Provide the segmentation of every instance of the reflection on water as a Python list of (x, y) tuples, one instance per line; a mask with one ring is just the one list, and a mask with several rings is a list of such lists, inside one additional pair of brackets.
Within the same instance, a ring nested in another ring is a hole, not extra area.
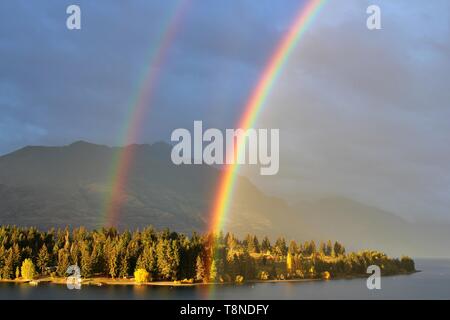
[(204, 299), (208, 298), (215, 299), (450, 299), (450, 260), (422, 259), (416, 259), (417, 269), (423, 271), (412, 275), (387, 277), (382, 278), (382, 290), (368, 290), (366, 286), (366, 279), (335, 280), (327, 281), (272, 283), (261, 283), (238, 285), (222, 285), (210, 286), (206, 285), (190, 287), (142, 286), (83, 286), (81, 290), (68, 290), (65, 285), (43, 284), (36, 287), (24, 284), (4, 283), (0, 284), (0, 299)]

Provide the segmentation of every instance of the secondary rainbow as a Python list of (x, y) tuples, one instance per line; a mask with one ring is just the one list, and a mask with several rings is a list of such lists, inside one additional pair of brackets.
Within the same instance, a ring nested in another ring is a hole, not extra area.
[[(277, 46), (274, 53), (269, 60), (257, 84), (245, 105), (244, 112), (238, 123), (237, 128), (247, 129), (253, 127), (275, 82), (292, 51), (327, 0), (310, 0), (301, 8), (294, 21)], [(225, 167), (220, 178), (214, 202), (210, 220), (209, 231), (217, 235), (221, 231), (231, 203), (239, 166), (235, 164)], [(237, 147), (237, 154), (244, 152), (243, 147), (246, 144), (241, 142)]]
[(135, 148), (132, 144), (136, 142), (142, 129), (142, 125), (146, 115), (160, 72), (170, 46), (174, 39), (183, 16), (191, 0), (178, 0), (161, 30), (157, 44), (153, 49), (151, 47), (147, 65), (143, 70), (142, 77), (139, 83), (138, 89), (131, 101), (129, 111), (122, 131), (120, 135), (119, 144), (124, 148), (119, 148), (114, 157), (108, 180), (108, 188), (102, 211), (102, 224), (108, 226), (115, 226), (118, 221), (120, 209), (125, 200), (126, 194), (125, 190), (131, 165), (134, 158)]

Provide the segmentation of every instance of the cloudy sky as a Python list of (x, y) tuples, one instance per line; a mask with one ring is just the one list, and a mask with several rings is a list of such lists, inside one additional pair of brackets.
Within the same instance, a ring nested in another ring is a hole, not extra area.
[[(344, 196), (389, 210), (409, 219), (450, 219), (450, 51), (450, 3), (446, 0), (425, 1), (421, 0), (329, 0), (293, 52), (269, 97), (257, 125), (264, 128), (280, 128), (280, 173), (272, 177), (259, 177), (252, 168), (243, 170), (268, 193), (279, 195), (292, 202), (301, 197), (332, 195)], [(2, 0), (0, 6), (0, 155), (27, 145), (62, 145), (81, 139), (102, 144), (117, 145), (149, 65), (150, 58), (160, 44), (160, 35), (180, 1), (108, 0), (76, 1), (82, 12), (82, 30), (70, 31), (66, 28), (66, 8), (75, 1), (34, 1)], [(172, 130), (180, 127), (191, 128), (194, 120), (204, 120), (204, 126), (224, 129), (233, 127), (267, 60), (302, 5), (298, 0), (273, 1), (269, 0), (204, 1), (192, 0), (181, 17), (162, 63), (150, 66), (160, 71), (151, 100), (147, 101), (143, 130), (134, 143), (149, 143), (160, 140), (169, 141)], [(366, 26), (366, 7), (374, 3), (381, 7), (382, 30), (369, 31)]]

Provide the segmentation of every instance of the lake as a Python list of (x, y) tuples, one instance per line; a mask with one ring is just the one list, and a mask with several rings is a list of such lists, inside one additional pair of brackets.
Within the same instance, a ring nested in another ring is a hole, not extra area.
[(366, 286), (366, 278), (323, 281), (301, 282), (267, 283), (259, 283), (239, 285), (196, 286), (192, 287), (134, 286), (105, 286), (101, 287), (89, 286), (84, 286), (79, 290), (69, 290), (65, 285), (44, 284), (34, 287), (27, 284), (0, 283), (0, 299), (254, 299), (258, 300), (263, 299), (450, 299), (450, 259), (415, 259), (417, 269), (422, 271), (411, 275), (382, 277), (380, 290), (368, 290)]

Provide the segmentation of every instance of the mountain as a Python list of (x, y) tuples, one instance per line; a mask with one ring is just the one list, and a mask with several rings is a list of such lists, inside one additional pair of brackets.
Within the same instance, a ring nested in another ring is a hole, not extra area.
[[(169, 227), (182, 232), (202, 231), (206, 229), (214, 190), (220, 173), (219, 169), (204, 165), (173, 165), (170, 158), (171, 146), (162, 142), (151, 145), (132, 145), (122, 148), (105, 146), (79, 141), (66, 146), (60, 147), (26, 147), (4, 156), (0, 157), (0, 224), (11, 224), (43, 228), (73, 226), (100, 227), (109, 222), (105, 209), (105, 201), (111, 188), (111, 174), (113, 170), (113, 161), (119, 153), (132, 151), (134, 155), (128, 175), (124, 201), (116, 222), (119, 228), (140, 228), (149, 224), (159, 228)], [(280, 234), (285, 228), (277, 223), (278, 219), (272, 219), (275, 211), (280, 218), (288, 212), (288, 208), (282, 201), (264, 195), (245, 178), (239, 177), (234, 205), (228, 218), (228, 226), (238, 233), (269, 231)], [(234, 214), (238, 208), (240, 214)], [(281, 223), (287, 219), (280, 219)]]
[[(133, 152), (134, 156), (128, 171), (123, 203), (115, 223), (119, 229), (130, 229), (141, 228), (150, 224), (159, 229), (168, 227), (174, 230), (187, 233), (206, 230), (215, 189), (220, 173), (220, 169), (205, 165), (174, 165), (170, 160), (171, 145), (161, 142), (150, 145), (132, 145), (124, 147), (111, 147), (80, 141), (60, 147), (29, 146), (0, 157), (0, 224), (11, 224), (23, 226), (36, 226), (40, 228), (85, 226), (89, 228), (98, 228), (112, 222), (106, 213), (105, 206), (114, 176), (113, 163), (119, 153)], [(315, 201), (303, 201), (290, 205), (278, 198), (268, 196), (262, 192), (245, 177), (238, 177), (232, 204), (224, 225), (224, 231), (232, 231), (241, 236), (250, 233), (272, 237), (284, 235), (289, 239), (306, 240), (340, 240), (350, 249), (375, 248), (397, 256), (403, 253), (415, 256), (450, 256), (450, 225), (418, 224), (411, 223), (389, 212), (345, 198), (330, 197)]]

